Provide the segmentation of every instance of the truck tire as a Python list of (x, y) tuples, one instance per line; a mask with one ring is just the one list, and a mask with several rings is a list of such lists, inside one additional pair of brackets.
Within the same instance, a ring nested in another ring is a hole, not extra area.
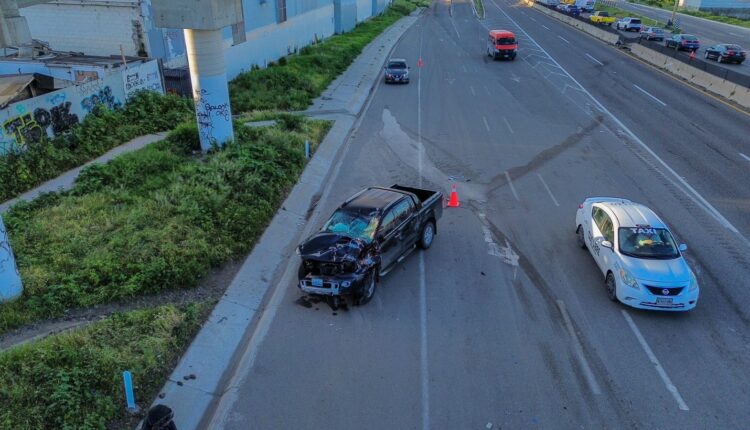
[(368, 277), (363, 287), (361, 292), (357, 295), (356, 302), (357, 305), (365, 305), (371, 300), (374, 295), (375, 291), (377, 287), (377, 281), (376, 270), (378, 269), (373, 269), (373, 270)]
[(429, 249), (434, 239), (435, 233), (435, 225), (434, 221), (430, 220), (425, 223), (420, 233), (418, 244), (419, 247), (424, 250)]

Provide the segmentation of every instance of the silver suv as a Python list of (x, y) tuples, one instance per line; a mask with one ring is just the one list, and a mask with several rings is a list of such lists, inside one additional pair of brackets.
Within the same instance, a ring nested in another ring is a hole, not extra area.
[(641, 19), (637, 18), (626, 17), (616, 21), (615, 26), (617, 30), (631, 31), (640, 32), (642, 24), (641, 23)]

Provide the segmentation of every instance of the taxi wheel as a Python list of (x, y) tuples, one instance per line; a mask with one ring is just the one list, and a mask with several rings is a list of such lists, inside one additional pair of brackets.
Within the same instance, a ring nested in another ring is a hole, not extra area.
[(584, 235), (583, 231), (582, 226), (579, 225), (576, 231), (577, 238), (577, 242), (580, 248), (582, 249), (586, 249), (587, 247), (585, 243)]
[(607, 276), (605, 284), (606, 284), (607, 289), (607, 293), (610, 300), (617, 303), (618, 299), (616, 293), (616, 284), (614, 276), (610, 271)]

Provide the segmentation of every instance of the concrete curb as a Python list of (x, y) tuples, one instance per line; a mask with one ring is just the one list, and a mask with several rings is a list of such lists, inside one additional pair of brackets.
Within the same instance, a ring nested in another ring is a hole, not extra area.
[[(723, 79), (656, 51), (638, 43), (628, 43), (627, 45), (632, 55), (696, 86), (726, 99), (746, 109), (750, 109), (750, 89)], [(533, 7), (554, 18), (589, 34), (598, 39), (611, 44), (616, 44), (619, 40), (619, 36), (599, 29), (594, 26), (551, 10), (535, 3)]]
[[(152, 404), (166, 404), (175, 411), (175, 425), (181, 430), (206, 428), (212, 412), (226, 391), (226, 385), (234, 374), (239, 360), (253, 335), (253, 327), (262, 314), (268, 298), (278, 278), (286, 268), (285, 263), (296, 245), (317, 202), (348, 139), (380, 76), (383, 64), (401, 37), (417, 20), (417, 15), (413, 14), (397, 21), (368, 45), (345, 73), (337, 78), (313, 105), (307, 113), (311, 115), (322, 112), (339, 112), (333, 126), (290, 193), (204, 325), (183, 356), (164, 386), (160, 395)], [(194, 379), (185, 377), (194, 374)]]
[(48, 181), (14, 198), (0, 204), (0, 213), (4, 213), (14, 205), (21, 201), (30, 201), (45, 193), (68, 190), (72, 187), (80, 172), (84, 168), (92, 164), (103, 164), (122, 154), (135, 151), (155, 142), (162, 140), (167, 136), (168, 132), (157, 133), (141, 136), (131, 140), (110, 150), (104, 154), (78, 167), (68, 171), (55, 178)]

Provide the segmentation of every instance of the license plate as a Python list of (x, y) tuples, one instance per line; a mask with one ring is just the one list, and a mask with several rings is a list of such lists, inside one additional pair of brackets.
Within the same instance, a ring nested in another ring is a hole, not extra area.
[(323, 287), (323, 280), (318, 278), (314, 278), (311, 280), (312, 286), (317, 287)]
[(656, 300), (656, 304), (661, 305), (672, 305), (673, 303), (673, 299), (671, 298), (657, 298)]

